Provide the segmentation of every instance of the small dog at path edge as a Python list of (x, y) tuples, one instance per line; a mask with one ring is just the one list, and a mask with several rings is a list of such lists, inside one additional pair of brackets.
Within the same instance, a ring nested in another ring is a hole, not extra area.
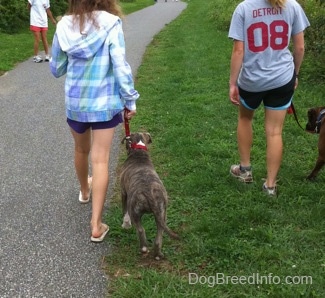
[(146, 213), (153, 213), (157, 227), (157, 234), (154, 242), (153, 255), (156, 260), (160, 260), (163, 256), (162, 251), (162, 243), (163, 233), (165, 232), (173, 239), (181, 239), (176, 233), (169, 229), (166, 223), (167, 215), (166, 211), (168, 202), (168, 197), (167, 192), (163, 184), (155, 170), (149, 155), (147, 145), (152, 142), (151, 137), (149, 133), (134, 133), (122, 140), (122, 143), (126, 142), (126, 147), (128, 155), (122, 167), (120, 178), (123, 215), (124, 215), (122, 227), (129, 228), (134, 225), (138, 234), (140, 245), (140, 250), (143, 254), (148, 252), (148, 245), (145, 231), (141, 223), (142, 216)]

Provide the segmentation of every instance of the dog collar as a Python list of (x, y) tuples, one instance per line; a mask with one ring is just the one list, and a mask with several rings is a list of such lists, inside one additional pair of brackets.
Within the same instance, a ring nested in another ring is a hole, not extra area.
[(315, 132), (318, 133), (320, 132), (321, 124), (322, 120), (325, 115), (325, 109), (323, 109), (319, 114), (317, 119), (316, 124)]
[(132, 143), (131, 146), (131, 148), (137, 150), (137, 149), (142, 150), (143, 150), (147, 151), (147, 147), (145, 145), (142, 141), (139, 141), (139, 142), (135, 144), (136, 143)]

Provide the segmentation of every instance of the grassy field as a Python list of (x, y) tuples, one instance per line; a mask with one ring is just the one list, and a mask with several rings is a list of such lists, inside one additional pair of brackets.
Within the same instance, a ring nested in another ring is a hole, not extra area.
[[(154, 139), (150, 151), (154, 163), (169, 193), (168, 225), (182, 236), (182, 241), (174, 241), (165, 236), (163, 248), (165, 260), (158, 262), (153, 261), (151, 256), (142, 256), (138, 250), (138, 240), (134, 229), (121, 230), (122, 218), (118, 188), (106, 218), (112, 229), (108, 240), (113, 249), (113, 254), (106, 257), (107, 271), (110, 277), (110, 297), (140, 297), (325, 297), (325, 257), (324, 253), (325, 235), (325, 207), (323, 186), (325, 179), (325, 172), (321, 172), (315, 184), (304, 179), (313, 166), (317, 155), (317, 135), (308, 134), (299, 128), (292, 115), (288, 115), (284, 129), (284, 153), (283, 162), (279, 175), (279, 195), (276, 199), (265, 196), (261, 190), (262, 180), (265, 176), (265, 163), (264, 112), (262, 108), (257, 111), (254, 121), (254, 142), (252, 152), (252, 162), (255, 181), (252, 185), (244, 185), (234, 180), (229, 174), (230, 165), (238, 162), (236, 136), (237, 108), (231, 105), (228, 99), (229, 64), (232, 44), (227, 37), (227, 32), (221, 31), (206, 17), (209, 13), (209, 0), (203, 6), (200, 0), (190, 0), (186, 11), (175, 21), (166, 27), (153, 41), (147, 51), (142, 65), (139, 70), (136, 85), (141, 95), (138, 105), (138, 115), (131, 123), (131, 131), (149, 131)], [(299, 119), (305, 125), (307, 108), (323, 104), (324, 88), (305, 81), (302, 68), (300, 84), (294, 99)], [(152, 242), (155, 236), (155, 223), (150, 215), (143, 218), (148, 237)], [(121, 163), (126, 157), (122, 154)], [(241, 283), (235, 278), (242, 278)]]
[[(148, 255), (140, 255), (138, 248), (138, 241), (135, 230), (121, 230), (122, 217), (118, 184), (106, 219), (111, 231), (107, 241), (112, 249), (112, 254), (106, 256), (106, 270), (109, 276), (109, 297), (127, 298), (136, 297), (276, 297), (325, 297), (325, 221), (325, 198), (323, 187), (325, 180), (325, 171), (321, 172), (315, 183), (306, 182), (305, 178), (314, 165), (317, 154), (317, 135), (307, 134), (298, 127), (292, 115), (288, 115), (284, 129), (284, 155), (279, 177), (279, 195), (276, 199), (265, 196), (261, 190), (262, 180), (265, 176), (265, 163), (264, 112), (262, 108), (257, 111), (254, 121), (254, 142), (252, 150), (252, 163), (255, 182), (251, 185), (243, 185), (229, 176), (229, 165), (239, 162), (236, 139), (237, 108), (230, 104), (228, 97), (229, 64), (232, 44), (227, 37), (227, 32), (218, 30), (216, 24), (209, 19), (211, 0), (191, 0), (183, 14), (156, 36), (147, 51), (136, 78), (136, 86), (141, 95), (138, 105), (138, 115), (130, 122), (131, 131), (149, 131), (154, 141), (149, 149), (155, 166), (169, 193), (168, 225), (182, 236), (179, 242), (164, 236), (163, 251), (166, 258), (158, 263)], [(32, 55), (32, 35), (28, 31), (17, 37), (0, 35), (0, 51), (3, 58), (0, 62), (0, 70), (10, 70), (14, 64)], [(300, 123), (305, 124), (308, 107), (324, 105), (324, 86), (305, 81), (302, 67), (299, 86), (294, 99)], [(155, 236), (155, 223), (150, 215), (143, 218), (148, 238), (152, 242)], [(121, 153), (121, 163), (125, 158), (125, 153)], [(50, 28), (49, 41), (54, 28)]]

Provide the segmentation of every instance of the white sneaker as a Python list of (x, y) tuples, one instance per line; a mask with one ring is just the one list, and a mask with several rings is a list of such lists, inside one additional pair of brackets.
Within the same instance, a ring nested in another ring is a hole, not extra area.
[(33, 62), (38, 63), (44, 62), (43, 61), (43, 59), (38, 55), (33, 57)]
[(266, 182), (264, 183), (262, 188), (265, 193), (270, 196), (277, 196), (277, 188), (276, 184), (274, 187), (267, 187)]
[(230, 174), (234, 177), (238, 179), (242, 182), (246, 183), (250, 183), (253, 182), (252, 170), (241, 170), (241, 168), (240, 164), (236, 165), (232, 165), (230, 169)]
[(45, 62), (49, 62), (50, 61), (50, 57), (51, 56), (47, 55), (45, 57)]

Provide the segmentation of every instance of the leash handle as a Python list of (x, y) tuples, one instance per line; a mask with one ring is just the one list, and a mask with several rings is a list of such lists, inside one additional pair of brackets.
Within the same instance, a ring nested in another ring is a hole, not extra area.
[(125, 107), (124, 110), (124, 119), (125, 133), (127, 140), (130, 136), (129, 120), (127, 118), (127, 113), (131, 111)]

